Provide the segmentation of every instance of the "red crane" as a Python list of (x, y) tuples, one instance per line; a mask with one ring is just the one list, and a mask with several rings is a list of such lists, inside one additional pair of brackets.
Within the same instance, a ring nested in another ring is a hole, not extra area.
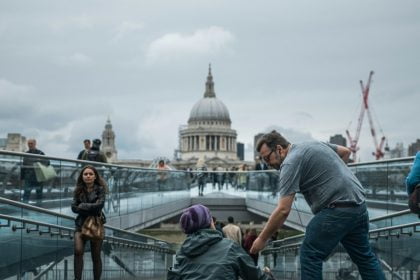
[(353, 161), (356, 161), (356, 154), (359, 149), (358, 144), (359, 139), (362, 125), (365, 112), (366, 111), (368, 116), (371, 134), (372, 136), (375, 148), (375, 152), (372, 153), (377, 160), (383, 158), (384, 154), (383, 150), (385, 141), (385, 137), (383, 135), (378, 145), (376, 133), (371, 113), (369, 107), (368, 99), (371, 81), (374, 73), (375, 72), (371, 71), (366, 86), (363, 85), (363, 81), (360, 80), (360, 83), (362, 91), (362, 103), (357, 125), (355, 137), (351, 137), (348, 128), (346, 131), (352, 153), (352, 157)]

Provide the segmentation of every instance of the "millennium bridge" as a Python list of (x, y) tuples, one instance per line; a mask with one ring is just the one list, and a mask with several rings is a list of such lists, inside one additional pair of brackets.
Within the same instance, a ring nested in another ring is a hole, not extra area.
[[(164, 181), (159, 180), (161, 170), (89, 162), (97, 168), (108, 184), (109, 188), (104, 210), (107, 217), (106, 234), (102, 251), (103, 267), (103, 279), (166, 279), (166, 271), (173, 263), (177, 247), (173, 244), (135, 232), (168, 220), (176, 220), (184, 208), (196, 203), (205, 204), (220, 221), (231, 215), (239, 221), (265, 221), (278, 203), (277, 171), (208, 172), (207, 178), (225, 178), (215, 183), (208, 179), (203, 195), (199, 195), (195, 171), (166, 170)], [(82, 161), (12, 152), (0, 151), (0, 253), (0, 279), (73, 279), (73, 253), (74, 215), (70, 210), (75, 183), (81, 168), (86, 162)], [(370, 215), (370, 240), (388, 279), (417, 279), (417, 272), (420, 262), (420, 218), (408, 211), (405, 180), (413, 161), (412, 157), (354, 164), (348, 165), (365, 187)], [(270, 267), (278, 279), (298, 279), (300, 274), (299, 248), (303, 238), (301, 234), (270, 243), (260, 254), (259, 265)], [(20, 174), (23, 157), (38, 157), (49, 160), (58, 176), (44, 184), (39, 197), (34, 192), (26, 203), (22, 202), (23, 189)], [(324, 279), (360, 279), (357, 269), (343, 248), (338, 246), (324, 263)], [(285, 226), (303, 232), (313, 215), (301, 195), (297, 194), (292, 209)], [(92, 279), (92, 265), (89, 253), (85, 255), (84, 279)], [(246, 184), (237, 184), (239, 177), (245, 178)]]

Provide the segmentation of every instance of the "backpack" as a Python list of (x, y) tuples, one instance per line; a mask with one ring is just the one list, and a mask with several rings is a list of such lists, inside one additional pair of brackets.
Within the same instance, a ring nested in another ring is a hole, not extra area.
[(408, 204), (410, 209), (412, 213), (418, 214), (420, 217), (420, 184), (418, 184), (414, 189), (414, 191), (410, 194)]
[(89, 150), (87, 154), (87, 160), (92, 161), (98, 161), (99, 153), (99, 151), (93, 150)]

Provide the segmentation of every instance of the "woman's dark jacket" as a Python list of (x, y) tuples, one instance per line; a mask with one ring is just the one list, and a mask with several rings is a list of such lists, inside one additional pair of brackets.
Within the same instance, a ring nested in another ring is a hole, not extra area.
[(262, 280), (273, 279), (262, 272), (260, 268), (254, 265), (254, 262), (248, 254), (236, 243), (229, 239), (223, 238), (219, 231), (211, 229), (202, 229), (192, 234), (188, 235), (176, 257), (176, 262), (173, 268), (168, 271), (167, 280), (234, 280), (240, 277), (245, 280)]
[[(92, 192), (88, 193), (83, 193), (76, 195), (75, 193), (71, 207), (72, 211), (78, 215), (75, 220), (76, 231), (80, 231), (83, 224), (85, 220), (88, 216), (100, 216), (104, 206), (105, 198), (105, 188), (95, 184)], [(106, 222), (104, 214), (102, 213), (104, 223)]]

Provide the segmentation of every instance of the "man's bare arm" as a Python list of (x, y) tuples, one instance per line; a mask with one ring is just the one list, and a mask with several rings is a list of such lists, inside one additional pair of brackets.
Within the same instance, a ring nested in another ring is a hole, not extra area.
[(264, 248), (267, 241), (277, 229), (283, 225), (287, 218), (289, 214), (294, 200), (295, 194), (290, 195), (280, 199), (276, 208), (272, 213), (268, 221), (263, 230), (258, 237), (254, 242), (250, 252), (254, 254), (258, 253), (262, 249)]

